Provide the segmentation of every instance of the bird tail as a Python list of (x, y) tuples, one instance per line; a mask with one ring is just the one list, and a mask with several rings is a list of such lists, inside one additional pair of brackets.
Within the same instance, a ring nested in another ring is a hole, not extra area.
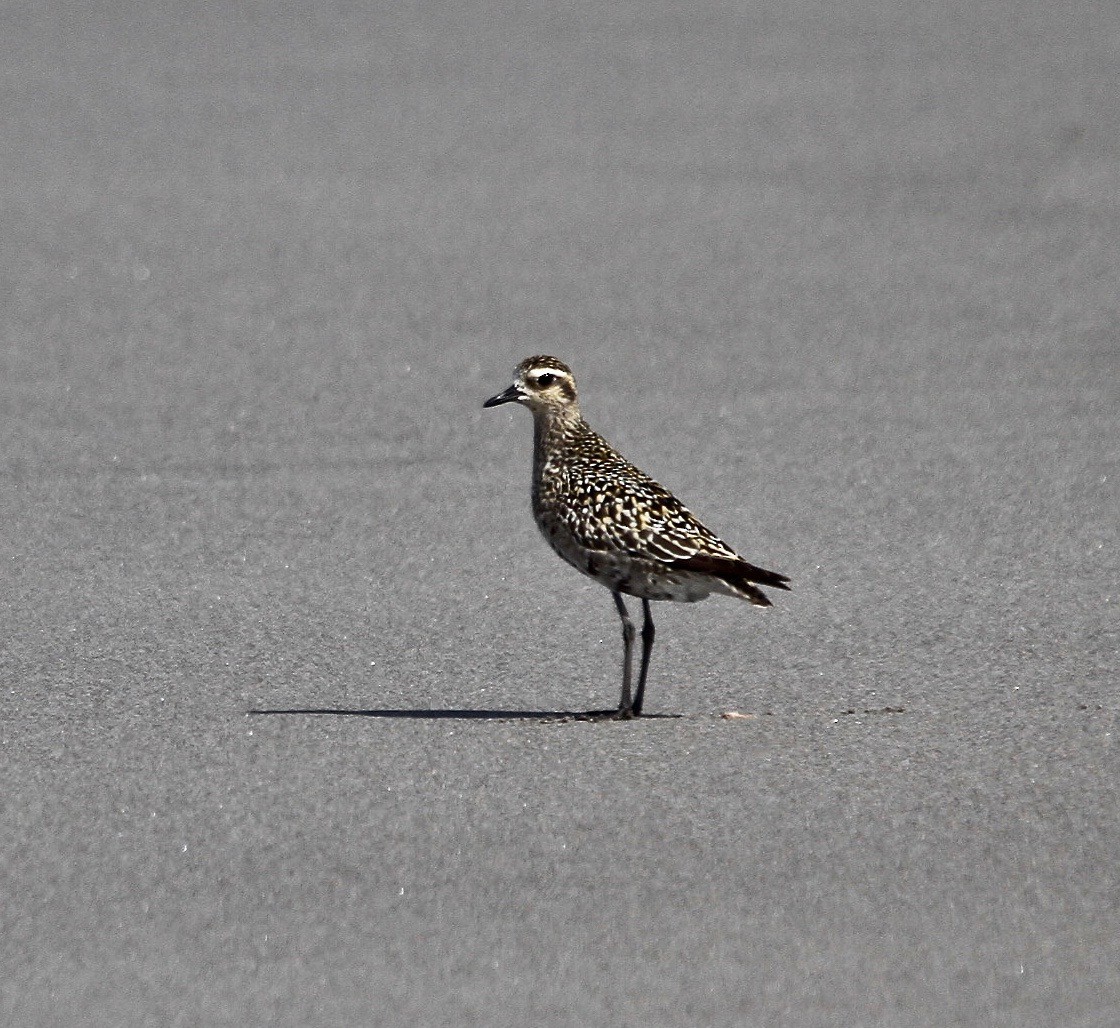
[(771, 600), (756, 586), (760, 585), (789, 591), (789, 577), (754, 565), (740, 558), (698, 554), (672, 563), (674, 567), (713, 576), (726, 585), (731, 592), (759, 606), (771, 606)]

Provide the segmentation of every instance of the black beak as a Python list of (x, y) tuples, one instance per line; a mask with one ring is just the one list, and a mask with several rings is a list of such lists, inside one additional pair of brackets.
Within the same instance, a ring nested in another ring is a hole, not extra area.
[(507, 389), (485, 401), (483, 408), (489, 408), (506, 403), (519, 401), (522, 397), (520, 389), (515, 385), (510, 385)]

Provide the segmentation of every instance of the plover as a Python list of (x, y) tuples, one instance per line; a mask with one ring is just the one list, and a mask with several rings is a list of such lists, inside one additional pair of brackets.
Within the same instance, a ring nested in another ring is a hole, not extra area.
[[(758, 586), (789, 589), (787, 576), (748, 563), (703, 524), (668, 490), (627, 461), (585, 422), (579, 410), (575, 381), (569, 367), (553, 356), (528, 357), (517, 366), (512, 385), (483, 403), (487, 408), (515, 401), (529, 408), (534, 418), (534, 449), (531, 508), (540, 531), (561, 558), (610, 590), (623, 625), (623, 685), (618, 710), (596, 712), (588, 716), (628, 720), (641, 715), (654, 632), (650, 600), (699, 601), (714, 592), (733, 596), (764, 608), (772, 603)], [(642, 650), (636, 691), (631, 690), (634, 629), (623, 596), (640, 597), (643, 607)]]

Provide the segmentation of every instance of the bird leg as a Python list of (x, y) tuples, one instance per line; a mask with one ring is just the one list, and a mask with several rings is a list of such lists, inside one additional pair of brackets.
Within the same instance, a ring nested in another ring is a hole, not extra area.
[(641, 715), (647, 675), (655, 634), (655, 630), (649, 600), (643, 597), (642, 601), (644, 616), (643, 626), (641, 634), (642, 642), (642, 651), (638, 683), (632, 706), (632, 711), (634, 718)]
[(635, 709), (631, 694), (632, 662), (632, 653), (634, 634), (634, 627), (620, 592), (611, 591), (622, 622), (622, 629), (624, 650), (623, 655), (623, 678), (621, 694), (617, 717), (621, 719), (628, 719), (634, 717), (639, 712)]

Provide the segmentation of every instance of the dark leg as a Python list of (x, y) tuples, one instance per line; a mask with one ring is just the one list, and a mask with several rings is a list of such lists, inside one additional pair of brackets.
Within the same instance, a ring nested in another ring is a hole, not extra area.
[(634, 636), (634, 628), (620, 592), (614, 591), (612, 594), (622, 622), (622, 629), (624, 649), (623, 658), (623, 679), (621, 695), (617, 716), (626, 719), (633, 717), (637, 713), (631, 698), (632, 656), (632, 647)]
[(651, 614), (650, 604), (648, 599), (643, 598), (642, 602), (643, 606), (644, 618), (641, 636), (643, 645), (642, 650), (638, 684), (632, 707), (633, 716), (637, 717), (641, 714), (647, 675), (655, 634), (655, 629)]

